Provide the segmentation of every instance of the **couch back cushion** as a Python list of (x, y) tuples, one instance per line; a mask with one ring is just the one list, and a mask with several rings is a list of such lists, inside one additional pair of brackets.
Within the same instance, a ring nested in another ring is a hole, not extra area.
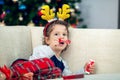
[(66, 54), (63, 54), (65, 59), (69, 62), (70, 67), (73, 71), (77, 71), (80, 68), (84, 66), (85, 62), (89, 61), (89, 59), (91, 59), (95, 60), (96, 66), (96, 73), (120, 73), (120, 30), (118, 29), (114, 30), (110, 29), (72, 29), (70, 30), (71, 36), (71, 44), (69, 48), (65, 53)]
[(32, 50), (31, 37), (30, 28), (23, 26), (9, 26), (7, 27), (0, 27), (0, 65), (8, 64), (7, 65), (9, 66), (15, 59), (19, 58), (23, 58), (27, 59), (30, 55), (31, 53), (32, 55)]
[(43, 31), (44, 27), (30, 27), (31, 31), (32, 44), (33, 49), (34, 48), (40, 45), (42, 45), (43, 41)]
[[(76, 29), (70, 28), (70, 35), (71, 43), (69, 47), (63, 54), (63, 58), (67, 61), (70, 68), (74, 73), (83, 67), (84, 67), (85, 63), (91, 59), (95, 60), (96, 66), (96, 73), (120, 73), (120, 30), (102, 29)], [(39, 45), (41, 45), (43, 36), (43, 27), (33, 27), (31, 28), (32, 40), (33, 48)]]

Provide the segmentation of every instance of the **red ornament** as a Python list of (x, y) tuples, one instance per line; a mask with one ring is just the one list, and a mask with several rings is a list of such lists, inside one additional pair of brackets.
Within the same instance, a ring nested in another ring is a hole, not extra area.
[(3, 20), (6, 15), (6, 13), (4, 11), (0, 16), (1, 20), (2, 18)]
[(75, 24), (71, 24), (72, 27), (75, 28), (78, 26)]
[(42, 14), (41, 10), (38, 11), (38, 16), (41, 16)]

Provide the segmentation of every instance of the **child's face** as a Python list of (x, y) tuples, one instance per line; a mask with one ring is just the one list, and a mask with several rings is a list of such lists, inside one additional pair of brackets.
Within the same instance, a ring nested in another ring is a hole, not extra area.
[(61, 51), (65, 49), (67, 45), (64, 41), (64, 43), (59, 43), (59, 39), (66, 40), (68, 39), (68, 33), (66, 27), (64, 25), (56, 24), (56, 25), (52, 27), (52, 31), (50, 32), (50, 36), (45, 38), (46, 43), (54, 50)]

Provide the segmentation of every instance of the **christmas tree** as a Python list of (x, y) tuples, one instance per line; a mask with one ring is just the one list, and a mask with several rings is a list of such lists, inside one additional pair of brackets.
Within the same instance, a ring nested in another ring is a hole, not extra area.
[[(10, 26), (15, 25), (27, 25), (31, 23), (34, 23), (35, 26), (43, 26), (48, 22), (42, 19), (41, 18), (41, 14), (40, 9), (41, 11), (41, 6), (46, 4), (50, 6), (50, 8), (54, 10), (56, 13), (58, 9), (62, 7), (63, 4), (67, 4), (70, 5), (71, 9), (71, 17), (66, 20), (66, 21), (70, 23), (72, 27), (77, 27), (78, 23), (82, 23), (83, 21), (83, 19), (79, 17), (81, 13), (80, 8), (79, 10), (79, 5), (81, 2), (81, 0), (0, 0), (0, 19), (1, 23), (3, 20), (5, 24)], [(85, 25), (83, 25), (78, 27), (82, 28), (86, 28), (87, 26)]]

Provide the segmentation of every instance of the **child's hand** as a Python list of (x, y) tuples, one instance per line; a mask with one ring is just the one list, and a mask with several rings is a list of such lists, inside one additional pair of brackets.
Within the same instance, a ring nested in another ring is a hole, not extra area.
[(27, 77), (29, 80), (33, 80), (33, 74), (34, 73), (30, 72), (23, 75), (23, 76)]
[(6, 78), (5, 74), (1, 72), (0, 73), (0, 80), (5, 80)]
[(93, 61), (91, 65), (90, 63), (91, 62), (88, 62), (86, 63), (84, 69), (86, 73), (87, 70), (88, 74), (94, 74), (95, 72), (95, 63)]
[(95, 64), (91, 65), (92, 66), (88, 69), (90, 70), (90, 74), (94, 74), (95, 72)]

